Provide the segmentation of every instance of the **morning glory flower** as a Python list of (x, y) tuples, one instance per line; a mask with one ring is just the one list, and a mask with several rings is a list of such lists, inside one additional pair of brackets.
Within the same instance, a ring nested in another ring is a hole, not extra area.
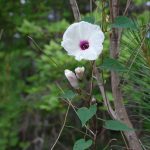
[(74, 23), (68, 27), (63, 36), (63, 40), (61, 44), (68, 53), (68, 55), (75, 56), (75, 59), (79, 61), (83, 59), (88, 60), (96, 60), (101, 53), (103, 48), (103, 46), (102, 44), (104, 40), (104, 35), (99, 26), (84, 21), (80, 21), (82, 22)]

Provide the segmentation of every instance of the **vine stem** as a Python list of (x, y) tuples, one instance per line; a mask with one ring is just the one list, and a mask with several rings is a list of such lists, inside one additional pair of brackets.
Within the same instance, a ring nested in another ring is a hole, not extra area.
[(53, 150), (57, 143), (60, 137), (65, 126), (68, 114), (69, 110), (71, 105), (69, 103), (69, 105), (66, 112), (63, 124), (61, 129), (58, 135), (58, 136), (50, 150)]
[(53, 63), (58, 67), (60, 68), (58, 64), (54, 61), (54, 59), (45, 53), (35, 41), (32, 37), (28, 36), (28, 37), (32, 42), (37, 49), (43, 54), (48, 57), (51, 61)]
[[(78, 115), (77, 112), (74, 105), (73, 105), (69, 99), (65, 100), (65, 101), (68, 105), (69, 103), (69, 107), (70, 105), (74, 111), (78, 117)], [(93, 135), (94, 138), (95, 134), (95, 133), (85, 125), (86, 130), (90, 132), (88, 133), (92, 133), (90, 134)], [(63, 94), (64, 92), (63, 90), (58, 83), (57, 84), (58, 88), (62, 91)]]
[(91, 136), (87, 134), (87, 132), (80, 131), (80, 130), (72, 126), (69, 126), (65, 125), (65, 127), (74, 129), (75, 130), (82, 134), (85, 134), (83, 135), (87, 136), (92, 139), (94, 137), (91, 137)]

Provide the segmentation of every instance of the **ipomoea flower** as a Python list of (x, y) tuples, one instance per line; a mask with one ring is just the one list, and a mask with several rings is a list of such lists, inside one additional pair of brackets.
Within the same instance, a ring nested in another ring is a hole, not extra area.
[(75, 57), (75, 59), (78, 60), (84, 59), (87, 60), (96, 60), (101, 53), (103, 48), (103, 46), (102, 44), (104, 40), (104, 35), (99, 26), (84, 21), (80, 21), (82, 22), (74, 23), (68, 27), (63, 36), (63, 40), (61, 44), (68, 53), (68, 55), (76, 56)]
[(79, 87), (77, 78), (75, 74), (75, 73), (70, 70), (66, 69), (64, 72), (66, 77), (73, 88), (78, 89)]
[(78, 79), (82, 79), (84, 74), (85, 68), (83, 67), (77, 67), (76, 69), (75, 67), (75, 72)]

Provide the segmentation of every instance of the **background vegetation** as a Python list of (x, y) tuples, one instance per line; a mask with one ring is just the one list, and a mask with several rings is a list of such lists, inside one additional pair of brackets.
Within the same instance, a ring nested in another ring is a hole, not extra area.
[[(64, 90), (68, 90), (70, 87), (64, 75), (64, 69), (68, 68), (72, 70), (78, 66), (85, 66), (86, 70), (85, 75), (85, 85), (80, 83), (87, 91), (86, 87), (89, 83), (91, 70), (90, 63), (85, 61), (79, 62), (75, 61), (73, 57), (68, 57), (66, 53), (60, 45), (61, 40), (63, 33), (66, 29), (74, 20), (69, 1), (65, 0), (46, 0), (42, 1), (38, 0), (20, 0), (8, 1), (0, 0), (0, 150), (49, 150), (56, 139), (63, 122), (67, 104), (62, 99), (62, 93), (60, 87)], [(146, 26), (150, 21), (149, 16), (150, 16), (148, 3), (141, 0), (134, 0), (129, 11), (128, 16), (134, 19), (139, 28), (136, 30), (124, 30), (121, 43), (121, 57), (120, 62), (128, 69), (128, 73), (122, 76), (122, 86), (124, 93), (124, 100), (129, 114), (133, 114), (130, 117), (136, 128), (138, 128), (137, 132), (146, 150), (150, 149), (150, 73), (150, 30)], [(71, 150), (75, 141), (84, 135), (81, 131), (86, 132), (81, 127), (80, 121), (74, 112), (70, 109), (66, 125), (60, 139), (55, 148), (58, 150)], [(124, 145), (122, 142), (120, 134), (116, 131), (109, 131), (103, 128), (103, 122), (99, 121), (99, 130), (100, 134), (98, 140), (97, 145), (99, 149), (108, 149), (121, 150)], [(106, 0), (105, 10), (101, 10), (101, 1), (97, 0), (97, 5), (93, 3), (94, 14), (91, 18), (90, 9), (90, 5), (89, 1), (83, 0), (78, 0), (79, 6), (84, 20), (90, 21), (94, 20), (97, 24), (101, 25), (102, 19), (101, 15), (102, 11), (109, 12), (108, 3)], [(103, 118), (109, 118), (105, 108), (102, 103), (102, 99), (96, 86), (93, 92), (98, 104), (99, 115)], [(107, 80), (106, 87), (110, 101), (113, 101), (109, 85), (110, 77), (107, 68), (104, 72), (104, 80)], [(104, 56), (108, 57), (109, 45), (109, 32), (106, 32), (106, 39), (104, 45)], [(79, 106), (83, 105), (82, 97), (76, 95), (72, 101)], [(116, 139), (109, 146), (107, 145), (112, 139)], [(106, 22), (105, 28), (109, 29), (109, 23)], [(124, 8), (124, 2), (121, 0), (121, 7)], [(99, 61), (98, 66), (103, 62)], [(140, 46), (144, 39), (144, 44)]]

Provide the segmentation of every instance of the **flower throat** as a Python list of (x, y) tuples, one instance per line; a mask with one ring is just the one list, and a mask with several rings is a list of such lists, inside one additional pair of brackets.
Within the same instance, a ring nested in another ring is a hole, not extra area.
[(80, 42), (80, 46), (81, 50), (85, 50), (89, 48), (89, 42), (85, 40)]

